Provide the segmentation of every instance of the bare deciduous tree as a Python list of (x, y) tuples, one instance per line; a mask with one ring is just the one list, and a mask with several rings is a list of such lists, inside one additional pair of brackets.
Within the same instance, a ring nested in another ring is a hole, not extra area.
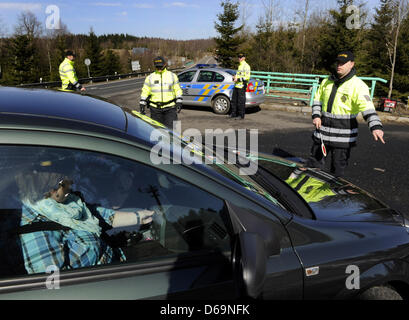
[(7, 28), (3, 21), (2, 17), (0, 15), (0, 38), (3, 38), (7, 33)]
[(404, 20), (407, 16), (409, 12), (409, 0), (391, 0), (393, 11), (393, 16), (391, 25), (392, 27), (391, 31), (392, 37), (391, 36), (392, 41), (388, 41), (387, 45), (389, 60), (390, 58), (391, 70), (391, 77), (389, 87), (388, 98), (390, 99), (392, 95), (393, 89), (393, 85), (396, 65), (397, 51), (399, 36), (401, 27)]
[(17, 18), (17, 24), (15, 27), (15, 34), (18, 35), (27, 35), (30, 39), (38, 38), (42, 35), (43, 31), (42, 25), (41, 23), (34, 14), (30, 11), (26, 11), (21, 13), (20, 14)]
[(251, 9), (252, 9), (251, 1), (245, 0), (241, 0), (239, 5), (240, 9), (240, 23), (243, 27), (241, 31), (240, 32), (242, 36), (246, 36), (250, 34), (251, 30), (249, 22), (250, 16), (251, 18), (252, 13)]
[(306, 28), (308, 15), (309, 5), (309, 0), (306, 0), (305, 3), (305, 7), (303, 19), (302, 36), (302, 44), (301, 59), (301, 63), (303, 63), (305, 51), (306, 37)]
[(261, 0), (263, 8), (264, 8), (264, 16), (259, 20), (263, 20), (264, 24), (270, 28), (272, 29), (268, 30), (272, 32), (274, 28), (274, 25), (277, 24), (277, 20), (279, 15), (279, 8), (277, 0)]

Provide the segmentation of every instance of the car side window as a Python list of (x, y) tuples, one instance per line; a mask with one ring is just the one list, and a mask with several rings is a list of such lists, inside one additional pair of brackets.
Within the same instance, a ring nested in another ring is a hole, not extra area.
[(148, 259), (157, 259), (191, 252), (210, 251), (220, 253), (230, 252), (230, 243), (228, 215), (224, 201), (193, 185), (172, 175), (141, 163), (101, 153), (59, 148), (18, 146), (0, 146), (0, 152), (0, 239), (0, 278), (14, 275), (44, 273), (50, 265), (63, 271), (112, 263), (138, 262)]
[(226, 78), (222, 75), (216, 72), (214, 76), (214, 78), (213, 82), (223, 82), (225, 79)]
[(179, 75), (178, 76), (179, 82), (191, 82), (193, 79), (196, 73), (196, 71), (190, 71), (183, 73)]
[(197, 82), (212, 82), (215, 73), (211, 71), (200, 71)]

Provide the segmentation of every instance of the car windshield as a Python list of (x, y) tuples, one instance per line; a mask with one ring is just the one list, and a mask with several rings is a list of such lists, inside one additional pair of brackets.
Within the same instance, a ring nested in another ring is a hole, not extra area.
[[(232, 157), (232, 153), (225, 150), (223, 155), (209, 148), (193, 137), (180, 135), (176, 132), (170, 130), (160, 123), (133, 110), (134, 119), (138, 122), (136, 126), (130, 126), (129, 134), (133, 134), (142, 135), (142, 137), (150, 137), (150, 141), (156, 145), (151, 149), (155, 153), (160, 153), (162, 157), (168, 156), (170, 161), (170, 155), (173, 154), (173, 163), (202, 164), (210, 167), (223, 176), (237, 183), (246, 189), (262, 196), (274, 204), (282, 207), (278, 201), (268, 192), (250, 175), (243, 175), (241, 171), (243, 168), (238, 161), (231, 161)], [(155, 160), (155, 157), (151, 155), (151, 160)], [(179, 162), (174, 162), (177, 158)], [(231, 154), (226, 157), (227, 153)]]

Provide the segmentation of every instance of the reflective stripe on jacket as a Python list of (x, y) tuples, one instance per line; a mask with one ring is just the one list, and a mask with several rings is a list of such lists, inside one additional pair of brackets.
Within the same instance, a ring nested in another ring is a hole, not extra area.
[(149, 75), (145, 80), (141, 95), (141, 104), (146, 104), (147, 99), (150, 98), (151, 107), (161, 108), (167, 108), (175, 106), (177, 100), (182, 101), (182, 96), (183, 92), (180, 86), (179, 81), (177, 75), (165, 69), (162, 71), (157, 71)]
[(65, 90), (68, 88), (70, 83), (75, 87), (79, 89), (81, 86), (78, 81), (74, 67), (74, 62), (70, 60), (66, 57), (63, 62), (60, 64), (59, 68), (59, 72), (62, 83), (62, 89)]
[[(339, 85), (338, 89), (334, 88), (335, 82), (332, 77), (324, 80), (320, 86), (315, 96), (312, 108), (312, 115), (313, 119), (320, 117), (322, 120), (322, 126), (320, 130), (325, 144), (329, 146), (344, 148), (348, 148), (356, 144), (358, 135), (358, 124), (357, 117), (361, 111), (365, 120), (366, 120), (371, 131), (378, 129), (382, 129), (382, 123), (376, 112), (370, 95), (368, 86), (354, 74), (352, 77)], [(315, 131), (314, 138), (318, 141), (320, 140), (319, 133)]]
[(243, 60), (240, 64), (238, 68), (238, 70), (236, 74), (237, 78), (238, 81), (236, 82), (235, 87), (238, 88), (242, 89), (244, 86), (244, 82), (248, 83), (250, 79), (251, 73), (251, 69), (249, 65), (246, 61)]

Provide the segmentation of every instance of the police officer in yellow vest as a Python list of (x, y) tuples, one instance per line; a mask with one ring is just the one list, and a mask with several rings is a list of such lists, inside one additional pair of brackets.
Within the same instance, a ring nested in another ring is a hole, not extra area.
[(323, 168), (325, 164), (325, 158), (321, 149), (321, 137), (325, 145), (329, 156), (331, 154), (331, 172), (336, 176), (343, 176), (349, 160), (351, 148), (355, 146), (357, 142), (358, 132), (358, 124), (357, 117), (361, 112), (368, 125), (376, 142), (379, 140), (385, 145), (383, 127), (381, 121), (377, 114), (369, 92), (368, 86), (360, 79), (356, 75), (354, 56), (352, 52), (348, 51), (343, 51), (338, 54), (336, 59), (337, 63), (337, 70), (335, 74), (324, 80), (315, 96), (312, 111), (313, 124), (316, 129), (313, 135), (314, 142), (311, 151), (311, 157), (306, 165)]
[(62, 90), (65, 91), (73, 91), (77, 90), (84, 91), (86, 90), (78, 81), (74, 67), (74, 63), (75, 55), (72, 51), (66, 51), (65, 57), (66, 55), (66, 57), (59, 67), (59, 72), (62, 83)]
[(248, 83), (250, 78), (251, 69), (249, 65), (245, 60), (246, 58), (244, 54), (238, 54), (239, 63), (240, 63), (236, 74), (233, 79), (235, 83), (235, 87), (233, 91), (232, 102), (232, 110), (229, 116), (230, 118), (239, 119), (244, 119), (245, 115), (246, 92)]
[(145, 80), (140, 99), (140, 112), (145, 115), (145, 109), (149, 107), (151, 112), (151, 118), (163, 124), (169, 128), (173, 127), (173, 121), (178, 121), (177, 113), (179, 113), (182, 107), (182, 96), (183, 92), (180, 86), (177, 75), (171, 72), (166, 69), (166, 60), (162, 57), (156, 57), (154, 60), (154, 64), (156, 71), (148, 76)]

